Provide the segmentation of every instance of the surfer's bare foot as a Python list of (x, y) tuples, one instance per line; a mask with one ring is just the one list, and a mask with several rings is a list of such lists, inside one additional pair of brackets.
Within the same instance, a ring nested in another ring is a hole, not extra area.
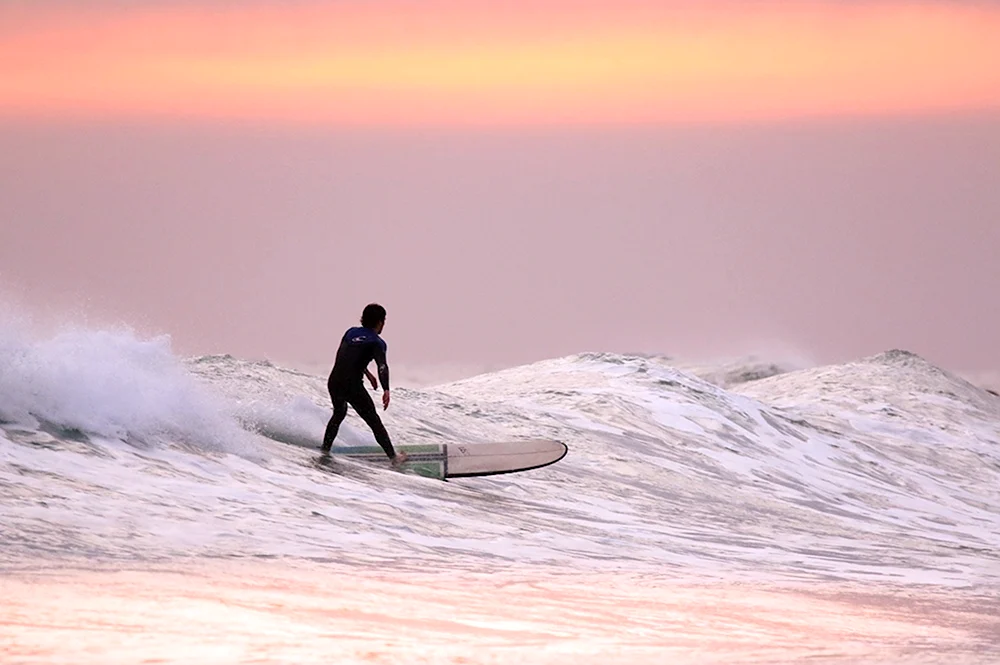
[(392, 467), (397, 468), (406, 462), (408, 455), (406, 452), (401, 451), (396, 453), (395, 457), (392, 460)]

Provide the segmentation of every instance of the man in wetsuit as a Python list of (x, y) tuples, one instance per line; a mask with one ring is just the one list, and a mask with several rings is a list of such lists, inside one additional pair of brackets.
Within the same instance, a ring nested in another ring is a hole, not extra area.
[(349, 403), (371, 429), (377, 441), (395, 467), (403, 463), (407, 457), (405, 452), (396, 453), (374, 405), (363, 384), (363, 379), (366, 375), (375, 390), (378, 386), (376, 379), (367, 369), (370, 362), (375, 360), (383, 391), (382, 401), (384, 410), (388, 408), (390, 401), (389, 374), (386, 358), (387, 345), (379, 336), (384, 327), (386, 312), (382, 306), (374, 303), (364, 307), (360, 327), (349, 328), (343, 337), (337, 353), (335, 363), (328, 380), (328, 387), (333, 405), (333, 414), (327, 426), (321, 450), (328, 453), (347, 413), (347, 407)]

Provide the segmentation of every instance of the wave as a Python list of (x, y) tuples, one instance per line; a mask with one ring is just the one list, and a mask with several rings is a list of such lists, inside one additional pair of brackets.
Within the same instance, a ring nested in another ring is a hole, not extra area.
[[(316, 452), (277, 441), (319, 442), (330, 409), (323, 377), (225, 355), (178, 359), (166, 338), (140, 339), (131, 332), (75, 330), (38, 341), (7, 333), (0, 344), (0, 516), (7, 527), (0, 557), (4, 562), (81, 553), (98, 558), (187, 556), (335, 558), (339, 561), (439, 562), (477, 568), (504, 563), (543, 562), (584, 569), (606, 566), (721, 574), (744, 574), (984, 585), (1000, 584), (1000, 398), (911, 354), (897, 350), (842, 365), (801, 369), (758, 360), (684, 366), (666, 357), (589, 353), (542, 361), (419, 390), (400, 388), (385, 419), (396, 442), (467, 442), (540, 437), (562, 439), (571, 449), (564, 461), (537, 472), (445, 483), (351, 463), (322, 464)], [(374, 443), (369, 432), (352, 413), (337, 443), (353, 445)]]

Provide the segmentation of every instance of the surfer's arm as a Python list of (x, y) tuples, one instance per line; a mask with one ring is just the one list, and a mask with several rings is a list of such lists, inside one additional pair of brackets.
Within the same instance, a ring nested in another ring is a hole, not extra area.
[(385, 348), (381, 345), (376, 345), (373, 359), (375, 361), (378, 373), (378, 377), (384, 391), (389, 391), (390, 387), (389, 376), (389, 369), (387, 363), (385, 352)]
[(374, 356), (378, 372), (378, 376), (383, 389), (383, 396), (382, 400), (384, 409), (387, 409), (390, 401), (389, 374), (389, 369), (387, 363), (385, 354), (386, 350), (384, 343), (376, 345)]
[(371, 384), (373, 390), (378, 388), (378, 384), (375, 376), (366, 368), (365, 370), (365, 374)]

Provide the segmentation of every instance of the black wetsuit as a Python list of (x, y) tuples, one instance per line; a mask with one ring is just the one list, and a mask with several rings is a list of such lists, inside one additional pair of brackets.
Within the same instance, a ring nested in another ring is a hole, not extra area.
[(356, 327), (348, 330), (343, 337), (328, 382), (328, 387), (333, 405), (333, 414), (326, 429), (323, 444), (323, 451), (329, 450), (347, 413), (349, 403), (371, 429), (377, 441), (391, 460), (396, 457), (388, 434), (363, 383), (366, 368), (373, 359), (377, 363), (378, 376), (384, 391), (389, 389), (389, 372), (386, 360), (386, 344), (373, 329), (362, 327)]

